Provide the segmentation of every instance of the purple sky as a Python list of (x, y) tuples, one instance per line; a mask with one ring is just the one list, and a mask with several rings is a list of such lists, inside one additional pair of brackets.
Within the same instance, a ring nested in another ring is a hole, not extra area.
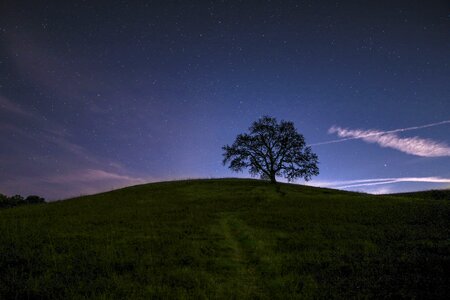
[(408, 1), (273, 1), (217, 2), (157, 1), (150, 3), (60, 1), (52, 3), (5, 1), (0, 7), (0, 194), (38, 194), (52, 200), (97, 192), (134, 184), (183, 178), (250, 177), (247, 173), (234, 174), (221, 164), (222, 145), (232, 143), (236, 135), (247, 130), (251, 123), (264, 114), (292, 121), (319, 156), (321, 174), (309, 184), (375, 193), (394, 192), (450, 187), (450, 4), (446, 1), (424, 1), (420, 3)]

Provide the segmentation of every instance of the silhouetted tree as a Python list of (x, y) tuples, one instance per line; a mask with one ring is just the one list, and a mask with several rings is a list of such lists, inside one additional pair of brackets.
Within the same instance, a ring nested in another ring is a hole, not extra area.
[(223, 165), (229, 164), (229, 168), (234, 171), (241, 171), (245, 168), (248, 168), (251, 175), (259, 175), (264, 179), (269, 179), (272, 183), (276, 183), (276, 176), (282, 176), (290, 182), (298, 178), (304, 178), (307, 182), (311, 177), (319, 174), (317, 155), (312, 152), (310, 147), (306, 146), (303, 136), (296, 131), (293, 122), (285, 121), (278, 123), (276, 119), (268, 116), (264, 116), (257, 121), (255, 121), (249, 129), (250, 133), (239, 134), (233, 144), (222, 147), (224, 151), (223, 156)]
[(8, 200), (9, 200), (7, 196), (6, 195), (0, 194), (0, 208), (4, 207), (8, 207), (9, 205)]
[(41, 197), (35, 195), (31, 195), (29, 196), (25, 199), (25, 202), (28, 204), (35, 204), (44, 203), (45, 201), (45, 199)]
[(41, 197), (35, 195), (31, 195), (29, 196), (25, 199), (20, 195), (15, 195), (11, 197), (7, 197), (6, 195), (0, 194), (0, 208), (9, 208), (27, 204), (34, 204), (45, 203), (45, 199)]
[(11, 206), (16, 206), (20, 205), (25, 204), (24, 198), (20, 195), (15, 195), (9, 198), (9, 202), (11, 203)]

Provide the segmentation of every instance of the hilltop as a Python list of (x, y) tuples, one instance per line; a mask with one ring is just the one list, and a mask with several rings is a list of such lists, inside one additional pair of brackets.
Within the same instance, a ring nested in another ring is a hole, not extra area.
[(130, 187), (109, 192), (41, 205), (0, 210), (0, 299), (46, 298), (70, 299), (83, 298), (147, 299), (152, 298), (260, 298), (265, 299), (288, 298), (445, 298), (450, 291), (450, 282), (446, 273), (450, 268), (450, 202), (398, 196), (378, 196), (281, 183), (279, 188), (260, 180), (223, 179), (219, 180), (193, 180), (155, 183)]

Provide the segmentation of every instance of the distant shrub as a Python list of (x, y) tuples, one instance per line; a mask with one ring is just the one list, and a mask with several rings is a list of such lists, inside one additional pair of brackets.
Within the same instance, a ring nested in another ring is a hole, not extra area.
[(45, 201), (45, 199), (36, 195), (32, 195), (28, 196), (25, 200), (26, 204), (35, 204), (44, 203)]
[(0, 194), (0, 208), (9, 208), (18, 206), (22, 205), (33, 204), (45, 203), (45, 199), (42, 197), (34, 195), (31, 195), (26, 198), (25, 198), (20, 195), (16, 195), (9, 197), (5, 196), (7, 195)]
[(8, 197), (6, 195), (0, 194), (0, 208), (5, 207), (7, 205), (8, 201)]
[(24, 198), (20, 195), (15, 195), (9, 198), (10, 203), (11, 201), (12, 206), (16, 206), (20, 205), (25, 204)]

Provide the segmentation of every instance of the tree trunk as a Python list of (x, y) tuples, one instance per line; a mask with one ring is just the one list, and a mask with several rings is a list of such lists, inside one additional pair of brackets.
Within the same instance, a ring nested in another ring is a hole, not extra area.
[(270, 181), (272, 184), (276, 184), (277, 183), (275, 175), (275, 173), (271, 173), (270, 176)]

